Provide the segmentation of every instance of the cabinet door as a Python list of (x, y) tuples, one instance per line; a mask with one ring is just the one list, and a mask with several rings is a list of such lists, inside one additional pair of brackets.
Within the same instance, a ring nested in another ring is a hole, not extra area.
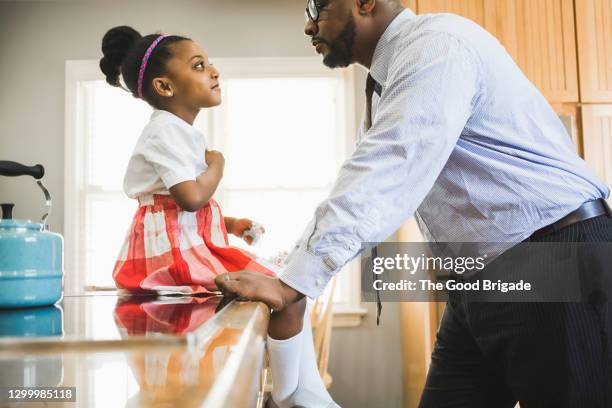
[(612, 185), (612, 104), (607, 105), (583, 105), (582, 112), (584, 155), (585, 159), (596, 173), (603, 181), (606, 185)]
[(612, 0), (576, 0), (576, 18), (579, 60), (580, 68), (580, 86), (583, 102), (612, 102)]
[(583, 158), (582, 135), (582, 125), (579, 104), (573, 103), (552, 103), (551, 106), (560, 118), (567, 130), (576, 148), (577, 153)]
[(401, 0), (402, 5), (409, 8), (413, 11), (416, 12), (417, 10), (417, 0)]
[(417, 0), (417, 10), (419, 14), (447, 12), (457, 14), (472, 20), (484, 27), (485, 25), (485, 4), (492, 0)]
[(578, 79), (573, 0), (418, 0), (417, 9), (418, 13), (441, 12), (452, 12), (471, 19), (481, 25), (498, 38), (526, 75), (541, 91), (550, 102), (579, 102)]

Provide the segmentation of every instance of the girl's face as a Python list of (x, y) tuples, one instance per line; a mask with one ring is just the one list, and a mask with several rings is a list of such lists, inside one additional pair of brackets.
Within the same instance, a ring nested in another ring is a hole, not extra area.
[(180, 105), (197, 109), (218, 106), (221, 102), (221, 90), (219, 80), (219, 72), (209, 63), (207, 54), (199, 45), (189, 39), (172, 44), (173, 57), (168, 61), (167, 66), (168, 77), (170, 81), (172, 100)]

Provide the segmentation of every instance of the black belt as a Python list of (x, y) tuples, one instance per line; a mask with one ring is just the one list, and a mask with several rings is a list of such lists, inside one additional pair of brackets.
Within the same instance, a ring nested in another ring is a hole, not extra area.
[(587, 202), (577, 209), (558, 221), (550, 225), (540, 229), (533, 233), (531, 237), (538, 238), (557, 232), (562, 229), (577, 223), (583, 221), (600, 216), (605, 215), (612, 218), (612, 211), (606, 201), (602, 199)]

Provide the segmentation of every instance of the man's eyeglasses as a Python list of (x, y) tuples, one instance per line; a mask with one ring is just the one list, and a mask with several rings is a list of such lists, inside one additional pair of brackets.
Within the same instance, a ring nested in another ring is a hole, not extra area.
[(306, 14), (306, 18), (311, 20), (316, 23), (318, 21), (319, 17), (319, 10), (316, 5), (315, 0), (308, 0), (306, 9), (305, 14)]

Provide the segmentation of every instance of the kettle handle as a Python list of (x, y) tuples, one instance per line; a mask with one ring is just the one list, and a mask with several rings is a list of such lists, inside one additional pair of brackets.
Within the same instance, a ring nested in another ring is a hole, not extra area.
[(26, 166), (16, 162), (10, 161), (0, 161), (0, 175), (3, 176), (14, 177), (18, 176), (27, 175), (31, 176), (37, 180), (41, 180), (45, 173), (44, 167), (42, 165), (38, 164), (34, 166)]
[(26, 166), (16, 162), (10, 161), (0, 161), (0, 176), (16, 177), (17, 176), (32, 176), (42, 191), (45, 197), (45, 202), (47, 211), (42, 217), (41, 222), (42, 230), (48, 231), (49, 227), (47, 223), (48, 216), (50, 215), (52, 204), (51, 197), (48, 191), (42, 181), (45, 171), (43, 166), (39, 164), (32, 166)]

